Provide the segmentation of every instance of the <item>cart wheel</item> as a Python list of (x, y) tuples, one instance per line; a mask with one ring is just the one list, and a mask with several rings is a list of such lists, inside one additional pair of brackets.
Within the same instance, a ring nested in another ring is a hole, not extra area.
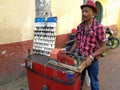
[(42, 89), (43, 90), (48, 90), (48, 88), (45, 84)]
[(101, 57), (102, 57), (106, 56), (107, 52), (106, 50), (101, 53)]
[(117, 48), (119, 45), (119, 39), (117, 38), (112, 38), (112, 46), (109, 48), (113, 49)]

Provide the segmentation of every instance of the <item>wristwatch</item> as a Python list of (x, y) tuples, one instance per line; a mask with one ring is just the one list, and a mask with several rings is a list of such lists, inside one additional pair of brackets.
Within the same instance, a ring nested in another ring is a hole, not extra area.
[(94, 61), (94, 57), (91, 55), (88, 56), (90, 57), (92, 61)]

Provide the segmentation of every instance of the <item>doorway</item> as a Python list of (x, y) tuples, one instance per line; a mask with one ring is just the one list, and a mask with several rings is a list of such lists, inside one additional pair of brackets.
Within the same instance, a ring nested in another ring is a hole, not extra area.
[(96, 15), (95, 16), (95, 17), (98, 21), (100, 24), (102, 22), (103, 14), (103, 8), (101, 3), (97, 1), (95, 3), (98, 11)]

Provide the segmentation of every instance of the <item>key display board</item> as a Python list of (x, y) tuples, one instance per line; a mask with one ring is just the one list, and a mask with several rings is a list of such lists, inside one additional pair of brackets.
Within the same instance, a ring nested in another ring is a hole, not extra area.
[(36, 18), (35, 21), (34, 33), (33, 48), (33, 52), (37, 54), (42, 54), (43, 55), (50, 56), (50, 52), (55, 48), (56, 32), (56, 27), (57, 17), (48, 17), (47, 20), (44, 18)]

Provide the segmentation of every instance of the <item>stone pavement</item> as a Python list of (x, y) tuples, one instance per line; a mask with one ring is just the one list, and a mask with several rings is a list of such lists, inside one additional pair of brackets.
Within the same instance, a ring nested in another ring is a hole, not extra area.
[(0, 90), (29, 90), (28, 87), (27, 78), (28, 77), (24, 76), (23, 77), (11, 82), (12, 83), (9, 83), (1, 87), (0, 86)]
[[(99, 63), (99, 78), (100, 86), (100, 90), (120, 90), (120, 45), (118, 48), (114, 49), (110, 49), (108, 52), (107, 56), (100, 58)], [(86, 85), (83, 90), (90, 90), (88, 86), (87, 88)]]
[[(108, 54), (106, 55), (108, 56), (102, 57), (100, 58), (99, 63), (100, 66), (99, 75), (100, 86), (100, 90), (120, 90), (120, 45), (118, 48), (109, 50)], [(27, 78), (25, 75), (24, 77), (10, 83), (2, 87), (0, 87), (0, 90), (29, 90), (28, 87)], [(82, 90), (90, 90), (90, 88), (85, 85), (84, 84), (84, 89)]]
[(100, 84), (101, 90), (120, 90), (120, 45), (119, 47), (115, 49), (111, 49), (106, 57), (101, 59), (100, 66), (100, 77), (99, 75), (100, 80)]

